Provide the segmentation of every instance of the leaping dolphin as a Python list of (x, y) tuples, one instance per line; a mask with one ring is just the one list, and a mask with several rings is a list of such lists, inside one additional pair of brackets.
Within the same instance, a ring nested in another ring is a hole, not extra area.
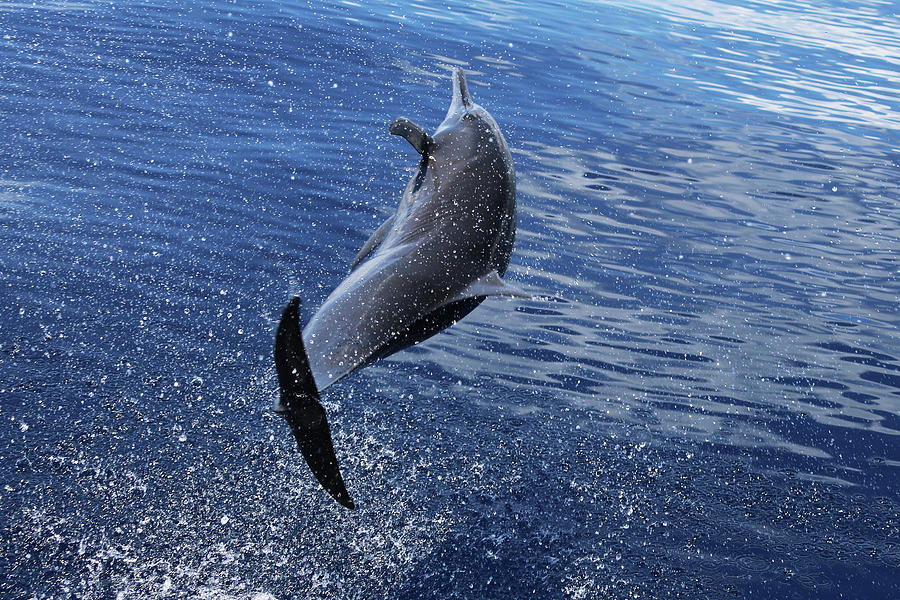
[(300, 334), (299, 297), (294, 297), (284, 309), (275, 339), (275, 359), (280, 387), (280, 401), (274, 410), (285, 417), (312, 472), (330, 495), (346, 508), (355, 508), (341, 476), (319, 393), (355, 370), (426, 339), (458, 321), (491, 295), (531, 297), (526, 293), (503, 282), (513, 246), (516, 226), (515, 173), (507, 144), (494, 119), (471, 99), (462, 69), (453, 72), (453, 97), (445, 119), (432, 136), (411, 120), (398, 117), (390, 126), (390, 133), (405, 138), (421, 156), (418, 170), (406, 187), (396, 213), (385, 221), (364, 245), (350, 267), (350, 273), (329, 296)]

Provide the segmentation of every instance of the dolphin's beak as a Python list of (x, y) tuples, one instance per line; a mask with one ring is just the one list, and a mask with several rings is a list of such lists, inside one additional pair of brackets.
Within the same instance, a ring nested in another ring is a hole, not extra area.
[(452, 77), (453, 85), (453, 91), (451, 104), (447, 114), (448, 117), (454, 114), (463, 112), (470, 109), (474, 106), (469, 93), (464, 72), (460, 67), (454, 70)]
[(275, 349), (275, 361), (280, 387), (280, 401), (274, 410), (283, 416), (289, 424), (303, 456), (318, 481), (335, 500), (350, 510), (355, 506), (346, 489), (338, 465), (325, 412), (319, 401), (319, 396), (302, 339), (299, 320), (300, 297), (294, 297), (285, 308), (276, 334)]

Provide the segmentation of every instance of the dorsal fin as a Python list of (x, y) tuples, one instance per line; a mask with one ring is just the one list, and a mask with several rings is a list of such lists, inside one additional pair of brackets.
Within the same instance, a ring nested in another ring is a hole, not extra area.
[(448, 305), (469, 298), (488, 296), (507, 296), (531, 299), (532, 295), (515, 286), (503, 281), (496, 270), (493, 270), (471, 282), (464, 288), (456, 294), (445, 300), (441, 305)]

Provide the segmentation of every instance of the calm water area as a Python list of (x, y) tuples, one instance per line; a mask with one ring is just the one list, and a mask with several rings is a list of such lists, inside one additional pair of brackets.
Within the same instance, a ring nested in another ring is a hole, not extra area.
[[(0, 8), (0, 598), (404, 599), (535, 598), (591, 599), (900, 598), (900, 9), (891, 1), (670, 0), (543, 2), (231, 2), (3, 0)], [(300, 292), (306, 319), (342, 279), (364, 241), (394, 210), (419, 157), (387, 128), (400, 115), (434, 130), (450, 104), (450, 72), (465, 68), (473, 98), (496, 118), (510, 146), (518, 180), (518, 231), (507, 280), (532, 293), (533, 299), (490, 298), (457, 326), (340, 381), (323, 394), (341, 467), (358, 509), (345, 511), (319, 488), (273, 405), (279, 395), (271, 348), (283, 304)]]

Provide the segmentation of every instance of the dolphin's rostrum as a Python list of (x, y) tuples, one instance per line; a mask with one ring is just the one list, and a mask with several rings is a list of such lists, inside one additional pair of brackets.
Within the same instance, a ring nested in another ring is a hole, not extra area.
[(407, 186), (396, 212), (371, 236), (351, 265), (351, 272), (329, 296), (300, 334), (299, 298), (295, 297), (285, 308), (276, 334), (275, 357), (281, 396), (276, 411), (287, 419), (302, 453), (319, 482), (341, 505), (354, 508), (339, 471), (324, 410), (319, 401), (319, 392), (359, 368), (430, 337), (473, 311), (489, 295), (530, 297), (501, 279), (509, 263), (516, 227), (515, 176), (510, 153), (499, 128), (489, 113), (471, 100), (462, 69), (453, 73), (453, 98), (446, 117), (432, 136), (409, 119), (399, 118), (390, 125), (390, 133), (404, 137), (422, 157), (417, 171)]

